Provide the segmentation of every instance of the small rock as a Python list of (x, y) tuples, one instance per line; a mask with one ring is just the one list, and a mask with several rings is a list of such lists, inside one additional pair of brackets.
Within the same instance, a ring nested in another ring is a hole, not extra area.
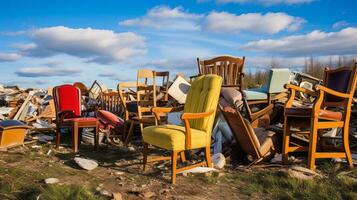
[(297, 171), (289, 169), (288, 172), (288, 174), (292, 177), (294, 177), (298, 179), (305, 180), (312, 180), (314, 177), (314, 175), (305, 175), (304, 173)]
[(36, 145), (32, 145), (31, 148), (34, 149), (41, 149), (42, 147), (43, 146)]
[(47, 184), (54, 184), (59, 182), (59, 179), (55, 178), (48, 178), (43, 181)]
[(117, 171), (113, 173), (116, 175), (123, 175), (125, 173), (121, 171)]
[(73, 160), (82, 168), (90, 171), (91, 170), (96, 169), (94, 168), (98, 167), (98, 163), (96, 161), (88, 159), (80, 158), (81, 157), (77, 157)]
[(121, 193), (117, 192), (113, 193), (113, 199), (116, 200), (122, 200), (122, 196)]
[(135, 152), (136, 151), (134, 147), (130, 146), (129, 148), (128, 146), (128, 151), (133, 152)]
[(145, 198), (150, 198), (155, 196), (157, 195), (153, 192), (151, 191), (147, 191), (143, 193), (142, 192), (142, 196)]
[(146, 186), (148, 185), (144, 184), (140, 186), (142, 187), (140, 188), (143, 188), (148, 187)]
[(100, 192), (101, 195), (106, 196), (111, 196), (109, 192), (107, 190), (103, 189), (101, 189)]
[(161, 189), (159, 192), (160, 195), (162, 195), (169, 192), (171, 190), (169, 189)]
[(121, 182), (117, 184), (122, 187), (123, 185), (124, 187), (124, 183)]
[(226, 160), (223, 154), (221, 153), (217, 153), (211, 156), (211, 158), (212, 162), (214, 167), (218, 169), (222, 169), (225, 165), (226, 164)]
[(185, 172), (181, 174), (184, 176), (185, 177), (189, 176), (188, 175), (188, 173)]
[(218, 175), (218, 177), (222, 177), (226, 175), (225, 174), (224, 172), (219, 172)]

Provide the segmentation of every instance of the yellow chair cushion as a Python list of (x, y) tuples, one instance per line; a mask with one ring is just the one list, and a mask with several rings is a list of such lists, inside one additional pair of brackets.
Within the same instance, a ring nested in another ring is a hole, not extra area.
[[(185, 127), (181, 126), (173, 125), (161, 125), (159, 126), (151, 126), (144, 128), (142, 133), (144, 142), (148, 143), (157, 147), (164, 148), (162, 149), (172, 150), (176, 151), (185, 150)], [(203, 148), (210, 144), (210, 139), (205, 131), (203, 131), (191, 128), (191, 149)]]

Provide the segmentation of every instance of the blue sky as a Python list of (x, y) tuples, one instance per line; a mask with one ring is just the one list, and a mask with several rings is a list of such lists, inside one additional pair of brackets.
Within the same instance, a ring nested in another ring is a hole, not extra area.
[(283, 67), (294, 67), (303, 65), (305, 57), (315, 56), (322, 62), (342, 56), (355, 56), (357, 52), (357, 22), (355, 12), (357, 4), (354, 0), (216, 0), (178, 1), (119, 1), (115, 0), (89, 1), (44, 0), (20, 1), (1, 1), (0, 12), (0, 84), (17, 84), (23, 87), (45, 87), (80, 81), (91, 84), (95, 79), (113, 89), (118, 82), (134, 80), (138, 68), (151, 68), (157, 70), (168, 70), (173, 74), (180, 72), (190, 75), (196, 74), (196, 57), (208, 58), (216, 55), (227, 54), (246, 57), (245, 71), (269, 66), (273, 60)]

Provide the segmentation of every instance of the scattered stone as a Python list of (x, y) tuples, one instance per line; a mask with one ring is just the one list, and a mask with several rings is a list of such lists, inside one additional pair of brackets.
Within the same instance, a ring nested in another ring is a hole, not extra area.
[(151, 191), (147, 191), (143, 193), (142, 192), (142, 196), (145, 198), (150, 198), (155, 196), (157, 195), (153, 192)]
[(161, 189), (159, 192), (160, 195), (162, 195), (169, 192), (171, 190), (169, 189)]
[(111, 196), (109, 192), (107, 190), (103, 189), (102, 189), (99, 191), (101, 195), (105, 196), (109, 196), (107, 197)]
[(188, 175), (188, 174), (189, 173), (185, 172), (181, 174), (185, 177), (189, 176)]
[(211, 158), (212, 162), (214, 167), (218, 169), (223, 169), (224, 165), (225, 167), (226, 161), (226, 160), (223, 154), (221, 153), (217, 153), (211, 156)]
[(90, 171), (91, 170), (96, 169), (94, 168), (98, 167), (98, 163), (96, 161), (88, 159), (80, 158), (81, 157), (78, 157), (74, 158), (74, 161), (82, 168)]
[(36, 145), (32, 145), (31, 148), (34, 149), (41, 149), (42, 147), (43, 146)]
[(123, 198), (122, 199), (122, 194), (118, 192), (114, 192), (116, 193), (113, 193), (113, 199), (116, 200), (122, 200)]
[(135, 152), (136, 151), (134, 147), (130, 146), (129, 148), (128, 146), (128, 151), (133, 152)]
[(113, 173), (116, 175), (123, 175), (125, 173), (121, 171), (117, 171)]
[(43, 181), (47, 184), (55, 184), (59, 182), (59, 179), (55, 178), (48, 178)]

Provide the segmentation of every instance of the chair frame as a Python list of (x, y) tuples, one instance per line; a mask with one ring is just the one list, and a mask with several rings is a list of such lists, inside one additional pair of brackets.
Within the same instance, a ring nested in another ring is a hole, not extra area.
[[(186, 162), (185, 153), (186, 150), (191, 150), (191, 133), (189, 120), (193, 119), (197, 119), (207, 117), (215, 113), (214, 109), (209, 111), (201, 113), (183, 113), (181, 116), (181, 120), (183, 121), (185, 128), (185, 150), (181, 151), (171, 151), (171, 156), (161, 156), (148, 160), (147, 156), (149, 148), (149, 144), (144, 142), (143, 155), (143, 170), (145, 173), (147, 163), (159, 161), (164, 160), (171, 160), (172, 165), (171, 174), (171, 183), (174, 184), (176, 183), (176, 177), (177, 173), (190, 169), (201, 166), (213, 167), (212, 166), (210, 155), (210, 146), (202, 147), (206, 150), (204, 151), (205, 157), (205, 161), (197, 163), (196, 164), (180, 168), (177, 168), (177, 163), (178, 155), (180, 155), (181, 161)], [(165, 108), (160, 107), (152, 108), (152, 111), (155, 115), (157, 121), (161, 125), (161, 121), (160, 117), (162, 114), (173, 112), (177, 112), (183, 110), (183, 107)]]
[[(94, 137), (94, 147), (95, 151), (98, 147), (99, 143), (99, 123), (97, 119), (96, 123), (88, 122), (80, 122), (70, 121), (66, 122), (64, 121), (66, 113), (67, 114), (73, 114), (73, 111), (68, 111), (70, 110), (60, 111), (58, 110), (59, 104), (58, 100), (56, 97), (58, 96), (57, 92), (57, 88), (61, 86), (58, 86), (53, 89), (53, 94), (55, 106), (56, 116), (56, 148), (58, 148), (60, 144), (60, 129), (63, 128), (68, 128), (71, 130), (72, 136), (72, 149), (74, 153), (78, 152), (78, 143), (80, 142), (79, 137), (79, 128), (95, 128)], [(79, 98), (81, 97), (81, 93), (80, 89), (76, 87), (78, 94)], [(79, 110), (81, 116), (81, 99), (77, 99), (79, 100)]]
[[(349, 166), (353, 167), (352, 159), (349, 144), (349, 124), (350, 120), (352, 99), (356, 88), (357, 78), (357, 62), (352, 70), (347, 90), (347, 93), (342, 93), (326, 87), (322, 85), (316, 85), (316, 92), (290, 84), (285, 85), (285, 88), (290, 89), (289, 98), (285, 105), (285, 108), (291, 108), (297, 92), (302, 92), (316, 97), (312, 110), (312, 115), (310, 121), (310, 131), (304, 132), (302, 133), (309, 134), (309, 147), (299, 146), (290, 146), (290, 135), (293, 133), (290, 129), (291, 122), (286, 115), (284, 118), (284, 128), (283, 151), (283, 163), (287, 163), (288, 159), (288, 152), (304, 151), (308, 151), (308, 166), (311, 170), (315, 170), (315, 160), (318, 158), (346, 158)], [(343, 128), (342, 141), (343, 139), (343, 147), (338, 149), (332, 148), (340, 151), (321, 152), (317, 152), (318, 132), (320, 130), (330, 128)], [(344, 111), (341, 120), (329, 121), (321, 121), (319, 117), (319, 111), (327, 106), (344, 106)], [(325, 69), (324, 84), (327, 85), (328, 81), (328, 73), (338, 72), (344, 70), (350, 70), (352, 68), (344, 67), (339, 69), (329, 70)], [(332, 103), (325, 100), (325, 95), (330, 95), (344, 99), (340, 101)]]
[(163, 99), (158, 102), (159, 103), (164, 103), (168, 102), (169, 98), (168, 90), (169, 86), (169, 78), (170, 76), (169, 71), (156, 72), (155, 70), (155, 74), (156, 78), (162, 77), (162, 85), (160, 87), (160, 92), (163, 92), (164, 94), (164, 95)]

